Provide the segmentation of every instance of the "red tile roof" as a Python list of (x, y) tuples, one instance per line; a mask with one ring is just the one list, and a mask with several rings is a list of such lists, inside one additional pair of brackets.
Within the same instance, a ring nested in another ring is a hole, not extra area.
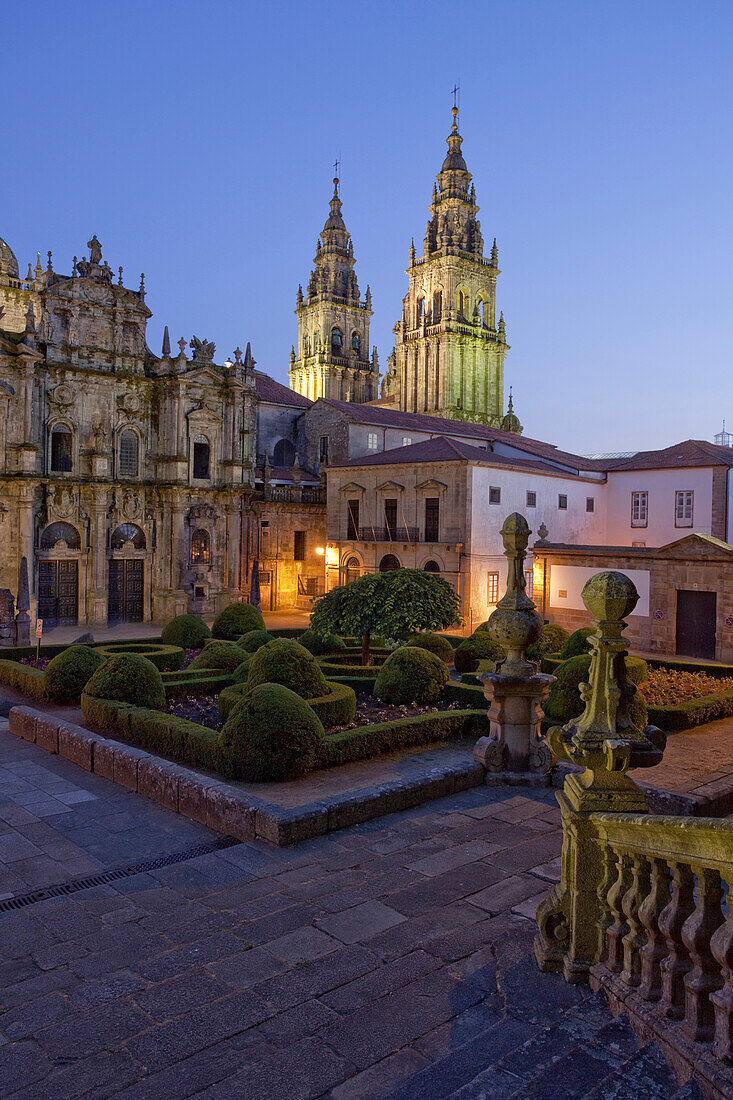
[(608, 471), (630, 471), (650, 469), (717, 466), (733, 466), (733, 449), (719, 446), (703, 440), (689, 439), (662, 449), (640, 452), (629, 458), (604, 461)]
[(260, 371), (255, 371), (255, 384), (258, 397), (261, 401), (270, 403), (302, 408), (310, 408), (313, 402), (272, 378), (268, 375)]
[[(575, 476), (539, 459), (528, 459), (501, 454), (444, 436), (438, 436), (432, 439), (409, 445), (366, 455), (339, 465), (347, 467), (376, 466), (397, 464), (410, 464), (440, 462), (480, 462), (488, 465), (524, 469), (570, 477)], [(328, 468), (334, 469), (335, 465)]]

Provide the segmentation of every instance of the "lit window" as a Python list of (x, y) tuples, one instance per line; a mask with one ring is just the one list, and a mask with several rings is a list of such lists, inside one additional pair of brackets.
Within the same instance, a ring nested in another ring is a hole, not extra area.
[(537, 496), (536, 491), (529, 491), (529, 489), (526, 493), (526, 506), (532, 508), (536, 507), (536, 502)]
[(490, 605), (494, 605), (498, 602), (499, 594), (499, 571), (487, 572), (487, 603)]
[(501, 487), (490, 487), (489, 492), (489, 504), (501, 504)]
[(558, 509), (562, 510), (566, 510), (568, 506), (568, 499), (566, 494), (558, 494)]
[(367, 447), (369, 451), (376, 451), (379, 449), (379, 445), (378, 434), (370, 432), (367, 436)]
[(73, 438), (70, 429), (63, 425), (59, 425), (51, 432), (51, 472), (71, 472), (73, 468), (72, 443)]
[(191, 540), (191, 562), (199, 564), (208, 563), (210, 560), (210, 540), (209, 533), (204, 529), (197, 529), (193, 534)]
[(693, 524), (693, 503), (694, 495), (693, 491), (677, 491), (675, 495), (675, 525), (678, 527), (691, 527)]
[(593, 497), (588, 497), (590, 498), (586, 498), (586, 513), (593, 513), (595, 510), (595, 502)]
[(648, 520), (648, 491), (636, 491), (631, 493), (631, 527), (646, 527)]
[(402, 439), (402, 445), (403, 447), (408, 446), (412, 444), (412, 437), (408, 436), (403, 436)]
[(137, 476), (138, 472), (138, 438), (135, 432), (131, 430), (126, 430), (121, 433), (119, 444), (119, 472), (121, 476)]

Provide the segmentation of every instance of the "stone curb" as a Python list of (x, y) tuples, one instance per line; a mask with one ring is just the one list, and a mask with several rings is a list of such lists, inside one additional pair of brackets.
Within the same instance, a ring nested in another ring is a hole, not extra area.
[(21, 705), (10, 709), (9, 730), (14, 735), (37, 744), (84, 769), (154, 801), (216, 831), (243, 841), (259, 838), (277, 846), (287, 846), (484, 784), (484, 769), (467, 756), (466, 762), (431, 766), (427, 772), (410, 780), (399, 779), (288, 809), (245, 793), (234, 785), (174, 763), (157, 756)]

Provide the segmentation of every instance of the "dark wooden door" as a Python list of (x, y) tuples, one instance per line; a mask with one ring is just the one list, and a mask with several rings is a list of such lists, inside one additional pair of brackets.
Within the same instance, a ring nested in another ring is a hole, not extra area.
[(38, 616), (50, 627), (64, 625), (76, 625), (78, 621), (78, 561), (40, 561), (39, 567)]
[(716, 633), (716, 592), (678, 590), (677, 595), (676, 644), (676, 654), (707, 659), (715, 659)]
[(108, 596), (108, 621), (113, 622), (143, 622), (143, 575), (144, 563), (142, 559), (124, 560), (110, 558), (109, 565)]

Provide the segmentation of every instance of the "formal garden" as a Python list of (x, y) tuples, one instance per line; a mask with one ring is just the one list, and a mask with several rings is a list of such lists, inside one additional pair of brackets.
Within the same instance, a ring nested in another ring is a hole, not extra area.
[[(159, 640), (80, 644), (44, 648), (39, 659), (31, 649), (8, 651), (8, 659), (0, 659), (0, 682), (48, 704), (80, 706), (87, 727), (160, 756), (233, 779), (255, 782), (293, 780), (314, 771), (415, 747), (464, 740), (469, 744), (488, 732), (487, 704), (477, 675), (490, 670), (507, 655), (483, 623), (468, 637), (443, 632), (459, 626), (457, 595), (446, 581), (420, 570), (403, 570), (365, 576), (316, 599), (308, 630), (268, 631), (258, 608), (242, 602), (228, 606), (210, 627), (194, 615), (180, 615), (165, 626)], [(645, 660), (626, 657), (627, 678), (636, 688), (630, 714), (638, 729), (650, 723), (671, 732), (733, 714), (733, 668), (672, 661)], [(568, 722), (583, 710), (579, 689), (589, 673), (588, 627), (571, 634), (555, 624), (546, 624), (527, 656), (556, 678), (545, 706), (544, 729)]]

